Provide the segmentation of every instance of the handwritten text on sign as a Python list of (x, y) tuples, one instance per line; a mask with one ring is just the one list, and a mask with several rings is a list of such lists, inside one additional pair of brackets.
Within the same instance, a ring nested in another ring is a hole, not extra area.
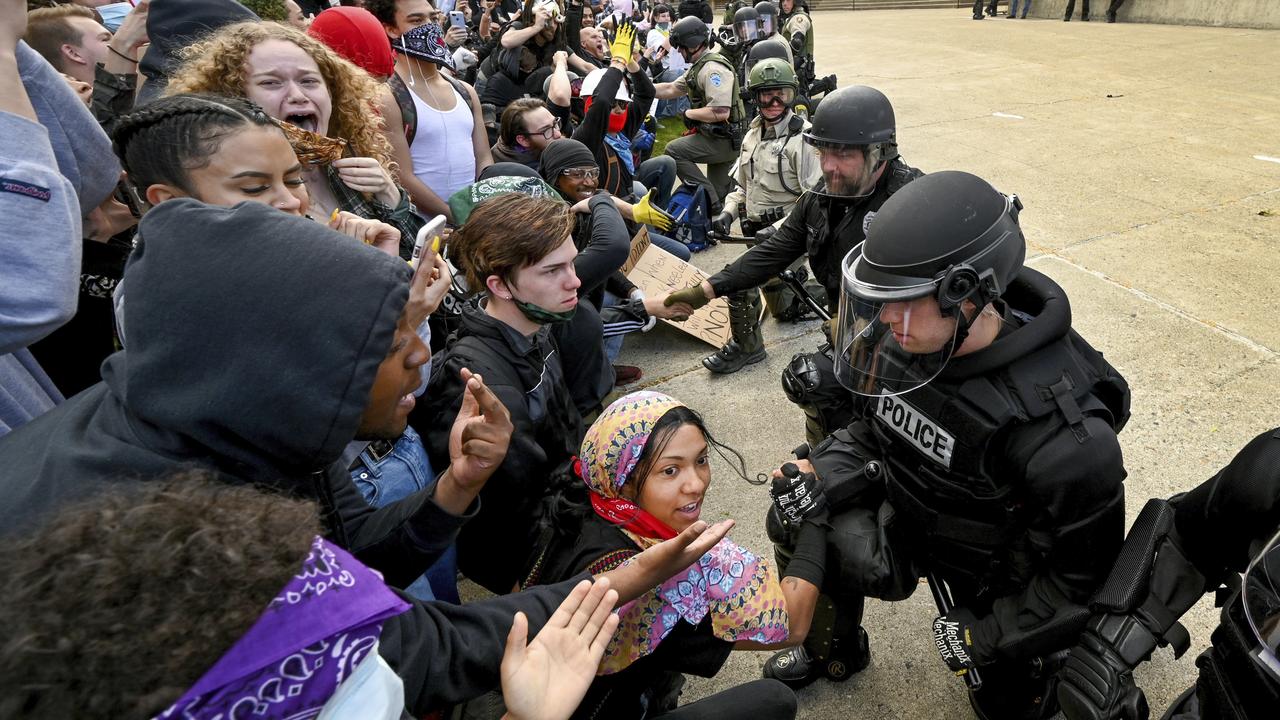
[[(632, 241), (632, 259), (624, 269), (628, 279), (639, 287), (650, 297), (699, 284), (709, 276), (704, 272), (656, 246), (650, 245), (647, 234), (643, 229)], [(694, 312), (686, 322), (663, 321), (717, 348), (727, 343), (731, 336), (727, 301), (723, 298), (716, 298), (705, 306)]]

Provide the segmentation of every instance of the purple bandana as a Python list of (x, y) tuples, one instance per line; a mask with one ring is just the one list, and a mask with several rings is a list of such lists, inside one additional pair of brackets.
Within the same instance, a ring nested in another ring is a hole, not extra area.
[(317, 536), (301, 571), (287, 584), (250, 629), (178, 701), (155, 720), (229, 720), (233, 718), (313, 718), (362, 659), (375, 650), (384, 620), (409, 610), (410, 605), (390, 590), (378, 574), (338, 547)]
[(409, 56), (425, 60), (452, 70), (455, 69), (454, 59), (444, 40), (444, 33), (440, 26), (434, 23), (428, 23), (404, 33), (398, 40), (393, 41), (393, 48), (398, 51)]

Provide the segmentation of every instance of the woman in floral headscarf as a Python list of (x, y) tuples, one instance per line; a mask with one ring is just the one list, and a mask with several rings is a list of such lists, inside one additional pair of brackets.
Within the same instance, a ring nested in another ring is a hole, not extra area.
[[(818, 519), (801, 523), (802, 540), (784, 578), (778, 578), (770, 562), (726, 538), (688, 569), (618, 611), (622, 619), (593, 684), (575, 717), (647, 718), (673, 709), (685, 672), (708, 677), (715, 675), (733, 649), (781, 648), (800, 643), (807, 632), (818, 596), (825, 556), (825, 530)], [(609, 406), (586, 432), (572, 485), (557, 501), (560, 505), (542, 535), (551, 538), (525, 584), (554, 582), (584, 570), (595, 572), (618, 566), (643, 549), (672, 536), (699, 519), (710, 480), (709, 447), (741, 457), (713, 440), (700, 416), (673, 398), (649, 390), (626, 395)], [(755, 718), (794, 717), (795, 707), (791, 690), (772, 680), (760, 680), (702, 700), (726, 718), (751, 715)]]

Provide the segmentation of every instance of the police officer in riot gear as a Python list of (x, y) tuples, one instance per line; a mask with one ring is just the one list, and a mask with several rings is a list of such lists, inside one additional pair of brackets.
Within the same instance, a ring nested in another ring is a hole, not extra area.
[(759, 40), (759, 15), (753, 7), (748, 5), (737, 10), (734, 15), (733, 22), (734, 33), (738, 43), (739, 48), (745, 48)]
[[(762, 242), (769, 239), (806, 188), (817, 184), (821, 172), (815, 155), (803, 142), (803, 133), (810, 125), (790, 110), (798, 91), (794, 71), (785, 60), (768, 59), (754, 65), (749, 76), (747, 90), (759, 110), (746, 133), (737, 164), (736, 178), (739, 188), (727, 196), (724, 211), (713, 220), (713, 229), (727, 236), (735, 219), (740, 223), (743, 234)], [(729, 295), (732, 338), (725, 346), (703, 360), (704, 367), (716, 373), (731, 373), (766, 357), (760, 325), (760, 294), (753, 288)], [(765, 300), (774, 316), (780, 319), (796, 319), (801, 305), (782, 282), (774, 278), (764, 286)], [(804, 260), (802, 256), (790, 268), (795, 271)]]
[[(718, 214), (723, 207), (722, 199), (728, 192), (729, 170), (736, 157), (746, 121), (745, 109), (739, 94), (739, 86), (733, 63), (710, 49), (711, 35), (705, 23), (694, 17), (685, 17), (674, 24), (668, 41), (691, 65), (683, 76), (673, 82), (656, 84), (657, 99), (667, 100), (689, 95), (693, 107), (683, 113), (684, 120), (696, 129), (696, 133), (678, 138), (667, 144), (665, 152), (676, 160), (678, 177), (686, 184), (701, 186), (707, 190), (713, 214)], [(705, 162), (710, 179), (697, 167)]]
[(758, 17), (759, 40), (766, 40), (776, 35), (779, 30), (778, 17), (778, 11), (776, 5), (768, 0), (761, 0), (761, 2), (756, 3), (754, 7)]
[[(923, 173), (905, 164), (898, 155), (893, 107), (880, 91), (864, 86), (848, 86), (828, 95), (812, 119), (812, 127), (803, 134), (804, 141), (816, 150), (822, 177), (817, 185), (805, 191), (787, 217), (769, 238), (752, 248), (720, 272), (698, 286), (672, 293), (671, 297), (699, 308), (714, 296), (728, 296), (760, 286), (807, 254), (814, 279), (825, 289), (830, 310), (840, 291), (840, 260), (864, 239), (867, 227), (888, 198)], [(782, 377), (790, 399), (805, 411), (808, 440), (813, 444), (850, 421), (853, 409), (851, 395), (835, 381), (829, 347), (816, 353), (797, 355)], [(737, 327), (754, 327), (755, 318), (740, 317)]]
[[(823, 589), (831, 608), (802, 646), (777, 654), (765, 665), (765, 674), (796, 686), (866, 666), (869, 645), (860, 625), (864, 596), (900, 601), (913, 592), (921, 575), (947, 591), (952, 605), (934, 622), (935, 643), (946, 667), (957, 674), (979, 668), (984, 682), (969, 695), (979, 718), (1044, 718), (1056, 713), (1053, 676), (1079, 631), (1082, 608), (1105, 577), (1123, 540), (1124, 471), (1116, 433), (1128, 418), (1128, 387), (1116, 371), (1071, 328), (1068, 300), (1054, 281), (1023, 265), (1026, 245), (1017, 219), (1021, 205), (973, 175), (952, 171), (923, 176), (886, 200), (863, 243), (845, 257), (834, 344), (837, 376), (861, 398), (855, 421), (811, 449), (799, 469), (817, 474), (831, 509), (827, 577)], [(789, 528), (772, 512), (766, 522), (784, 566), (791, 540)]]
[(1224, 469), (1189, 492), (1168, 499), (1151, 499), (1134, 522), (1110, 577), (1091, 603), (1092, 616), (1060, 675), (1058, 697), (1068, 720), (1146, 720), (1149, 712), (1144, 694), (1134, 685), (1133, 668), (1149, 658), (1155, 647), (1169, 644), (1179, 656), (1187, 649), (1189, 637), (1177, 620), (1207, 592), (1218, 590), (1222, 621), (1212, 634), (1212, 646), (1195, 661), (1201, 672), (1196, 685), (1181, 695), (1163, 717), (1179, 720), (1242, 720), (1275, 716), (1280, 708), (1280, 633), (1280, 451), (1280, 428), (1263, 432), (1247, 444)]

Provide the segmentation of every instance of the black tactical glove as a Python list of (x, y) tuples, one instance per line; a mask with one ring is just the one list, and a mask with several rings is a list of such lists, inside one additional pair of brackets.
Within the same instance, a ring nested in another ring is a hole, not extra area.
[(828, 512), (827, 501), (820, 482), (814, 473), (802, 473), (794, 463), (789, 462), (782, 465), (781, 470), (783, 477), (774, 477), (770, 490), (771, 498), (781, 517), (790, 525), (798, 525), (807, 520), (819, 523), (825, 522)]
[(775, 232), (775, 227), (771, 225), (760, 229), (754, 235), (756, 243), (762, 243), (772, 238)]
[(953, 608), (947, 615), (936, 618), (933, 625), (936, 647), (944, 661), (952, 671), (958, 674), (978, 665), (974, 656), (972, 633), (977, 620), (973, 613), (963, 608)]
[(679, 117), (686, 129), (696, 128), (700, 124), (699, 121), (687, 117), (687, 109), (679, 111)]
[(1081, 635), (1079, 644), (1070, 651), (1066, 665), (1060, 672), (1057, 696), (1063, 713), (1071, 720), (1147, 720), (1150, 712), (1143, 691), (1135, 686), (1131, 667), (1112, 646), (1090, 629)]
[(733, 221), (732, 215), (728, 212), (722, 212), (712, 220), (712, 231), (720, 235), (729, 235)]
[(794, 52), (799, 53), (804, 52), (805, 46), (805, 34), (801, 32), (794, 32), (790, 40), (790, 44)]

